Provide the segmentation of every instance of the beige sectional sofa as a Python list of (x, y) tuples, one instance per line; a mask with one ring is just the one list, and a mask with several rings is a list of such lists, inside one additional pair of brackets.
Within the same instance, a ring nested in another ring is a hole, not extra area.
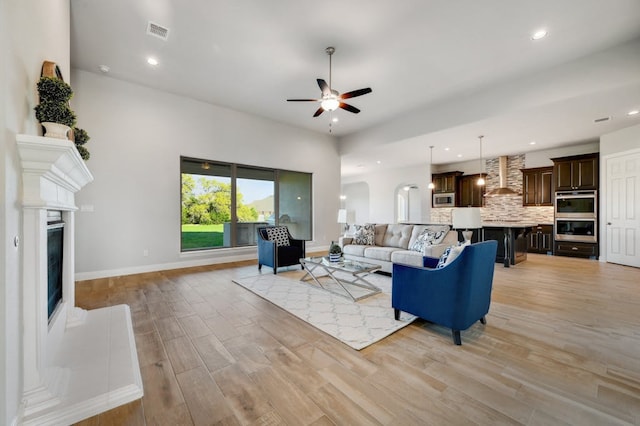
[[(339, 241), (343, 251), (345, 259), (358, 260), (369, 263), (380, 264), (384, 272), (392, 273), (392, 263), (399, 263), (416, 266), (423, 266), (423, 256), (440, 257), (447, 247), (458, 243), (458, 234), (456, 230), (451, 230), (449, 225), (435, 224), (369, 224), (359, 227), (353, 224), (351, 228), (352, 235), (341, 237)], [(364, 238), (363, 233), (368, 231), (368, 237), (373, 226), (373, 238)], [(363, 231), (366, 226), (367, 230)]]

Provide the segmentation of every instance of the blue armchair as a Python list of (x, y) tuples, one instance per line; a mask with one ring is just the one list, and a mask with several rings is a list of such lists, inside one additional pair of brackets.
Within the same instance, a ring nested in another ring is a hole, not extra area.
[(273, 268), (274, 274), (277, 274), (277, 268), (287, 266), (296, 265), (300, 264), (300, 258), (305, 258), (305, 241), (293, 238), (290, 234), (286, 226), (269, 226), (257, 228), (258, 265), (259, 271), (265, 265)]
[(401, 311), (407, 312), (426, 320), (452, 329), (454, 344), (461, 345), (460, 331), (465, 330), (478, 320), (486, 324), (485, 316), (489, 310), (497, 247), (497, 241), (492, 240), (469, 245), (449, 264), (440, 269), (423, 268), (399, 264), (393, 264), (392, 287), (392, 306), (397, 320)]

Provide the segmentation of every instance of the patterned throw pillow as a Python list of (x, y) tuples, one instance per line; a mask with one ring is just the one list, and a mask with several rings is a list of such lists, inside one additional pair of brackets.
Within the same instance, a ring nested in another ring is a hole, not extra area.
[(452, 262), (456, 258), (460, 255), (465, 247), (466, 246), (462, 244), (451, 246), (446, 248), (439, 260), (437, 265), (435, 269), (439, 269), (443, 268)]
[(290, 244), (287, 228), (283, 226), (279, 226), (281, 227), (266, 228), (268, 239), (275, 242), (276, 247), (285, 246), (289, 246)]
[(354, 243), (358, 245), (375, 245), (375, 224), (366, 224), (364, 225), (354, 225), (356, 229), (354, 235)]
[(410, 250), (419, 252), (423, 252), (425, 247), (433, 245), (439, 243), (448, 231), (449, 230), (437, 230), (425, 229), (416, 239), (416, 240), (410, 248)]

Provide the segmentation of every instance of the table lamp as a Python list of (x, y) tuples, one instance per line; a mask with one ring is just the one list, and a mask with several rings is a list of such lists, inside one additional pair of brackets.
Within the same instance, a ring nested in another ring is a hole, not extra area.
[(473, 229), (478, 229), (482, 227), (482, 223), (480, 211), (480, 208), (467, 207), (469, 208), (456, 208), (452, 210), (452, 225), (453, 229), (465, 229), (462, 232), (466, 244), (470, 243), (473, 233)]

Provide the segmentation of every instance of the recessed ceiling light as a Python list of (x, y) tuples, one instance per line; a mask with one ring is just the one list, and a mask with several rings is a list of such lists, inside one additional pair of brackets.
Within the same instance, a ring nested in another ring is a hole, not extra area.
[(377, 164), (381, 164), (383, 162), (381, 160), (377, 160), (376, 162)]
[(528, 144), (533, 145), (537, 144), (536, 143), (536, 141), (532, 141)]
[(338, 117), (333, 117), (332, 120), (332, 122), (337, 123), (339, 121)]
[(539, 30), (538, 30), (531, 35), (531, 39), (534, 40), (538, 40), (543, 38), (547, 36), (548, 34), (548, 33), (545, 29), (541, 29)]
[(150, 65), (154, 66), (158, 65), (158, 60), (156, 58), (150, 57), (148, 58), (147, 59), (147, 63)]
[(632, 110), (627, 113), (627, 115), (631, 116), (636, 115), (639, 113), (640, 113), (640, 110)]
[(443, 149), (446, 151), (449, 151), (450, 149), (451, 148), (447, 147)]
[(457, 156), (458, 158), (462, 158), (462, 154), (458, 154)]
[(99, 69), (102, 73), (106, 73), (110, 72), (110, 67), (106, 65), (99, 65)]

